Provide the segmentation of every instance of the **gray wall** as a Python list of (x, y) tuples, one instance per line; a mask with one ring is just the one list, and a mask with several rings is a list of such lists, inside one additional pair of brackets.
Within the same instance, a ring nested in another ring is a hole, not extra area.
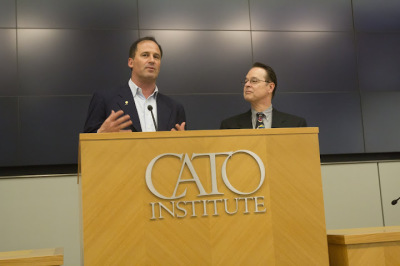
[(305, 117), (310, 126), (319, 126), (321, 154), (400, 152), (400, 103), (400, 19), (400, 2), (396, 0), (377, 1), (371, 0), (207, 0), (199, 1), (177, 0), (124, 0), (106, 1), (84, 0), (0, 0), (0, 166), (71, 164), (77, 163), (78, 134), (82, 130), (91, 95), (95, 89), (114, 87), (129, 80), (129, 70), (126, 66), (129, 46), (138, 36), (153, 35), (158, 39), (165, 51), (158, 85), (160, 90), (185, 104), (189, 129), (217, 129), (222, 119), (250, 108), (242, 99), (240, 82), (253, 62), (261, 61), (274, 67), (278, 76), (279, 87), (273, 105), (278, 109)]
[[(63, 176), (49, 176), (0, 179), (0, 252), (5, 251), (60, 247), (64, 247), (64, 265), (80, 265), (81, 261), (80, 206), (80, 193), (76, 176), (70, 175)], [(326, 223), (326, 229), (340, 229), (400, 225), (400, 202), (394, 206), (390, 204), (392, 200), (400, 197), (400, 161), (395, 162), (379, 162), (321, 165), (322, 175)]]

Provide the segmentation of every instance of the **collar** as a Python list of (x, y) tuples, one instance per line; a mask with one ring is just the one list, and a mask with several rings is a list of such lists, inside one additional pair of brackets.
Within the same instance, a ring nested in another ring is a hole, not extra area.
[[(273, 108), (271, 103), (270, 107), (263, 111), (261, 112), (266, 116), (264, 117), (269, 117), (272, 113)], [(256, 115), (258, 112), (252, 108), (251, 109), (252, 117), (256, 117)]]
[[(135, 97), (139, 92), (139, 95), (143, 96), (142, 89), (135, 84), (131, 79), (129, 79), (128, 84), (132, 92), (133, 97), (135, 98)], [(149, 97), (149, 98), (152, 97), (156, 98), (158, 93), (158, 87), (156, 86), (154, 91)]]

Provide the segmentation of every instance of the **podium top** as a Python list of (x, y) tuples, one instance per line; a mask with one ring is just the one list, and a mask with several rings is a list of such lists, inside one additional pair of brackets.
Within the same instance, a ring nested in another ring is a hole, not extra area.
[(53, 248), (49, 249), (25, 250), (4, 252), (0, 252), (0, 265), (58, 265), (62, 265), (64, 260), (64, 253), (63, 248)]
[(91, 133), (80, 133), (80, 141), (91, 140), (98, 140), (125, 139), (137, 139), (160, 138), (176, 138), (199, 137), (212, 137), (235, 136), (247, 136), (270, 135), (279, 135), (302, 134), (319, 134), (319, 127), (307, 127), (305, 128), (273, 128), (260, 130), (252, 129), (241, 129), (219, 130), (199, 130), (177, 131), (169, 131), (147, 132), (128, 132), (106, 133), (99, 133), (95, 134)]
[(390, 226), (386, 227), (382, 227), (360, 228), (351, 229), (329, 230), (327, 231), (329, 244), (355, 244), (376, 243), (383, 242), (400, 241), (400, 226)]

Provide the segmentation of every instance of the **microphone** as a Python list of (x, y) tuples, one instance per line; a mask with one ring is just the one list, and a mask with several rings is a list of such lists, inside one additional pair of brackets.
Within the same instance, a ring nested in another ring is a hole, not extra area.
[(400, 198), (400, 197), (396, 199), (391, 202), (392, 205), (396, 205)]
[(158, 131), (157, 125), (154, 117), (153, 110), (152, 112), (153, 108), (152, 105), (148, 105), (147, 108), (151, 113), (153, 121), (154, 126), (156, 131)]

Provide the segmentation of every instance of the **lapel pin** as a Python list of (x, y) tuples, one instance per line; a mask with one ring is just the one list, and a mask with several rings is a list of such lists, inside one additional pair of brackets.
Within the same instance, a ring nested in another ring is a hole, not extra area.
[(128, 105), (128, 101), (125, 101), (125, 105)]

